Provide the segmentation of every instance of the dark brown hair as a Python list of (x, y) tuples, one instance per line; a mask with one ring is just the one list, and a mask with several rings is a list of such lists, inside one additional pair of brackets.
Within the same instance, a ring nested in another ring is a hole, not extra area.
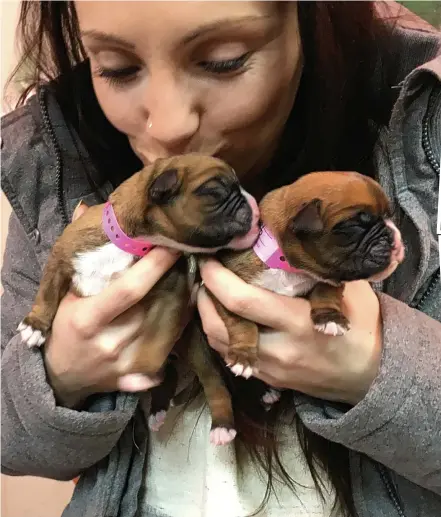
[[(393, 24), (387, 24), (376, 13), (375, 2), (338, 2), (299, 2), (298, 11), (305, 64), (302, 79), (295, 106), (289, 120), (280, 150), (275, 160), (281, 173), (277, 176), (267, 175), (267, 190), (292, 181), (299, 175), (315, 170), (356, 170), (371, 175), (375, 174), (371, 161), (379, 128), (387, 123), (394, 100), (394, 91), (381, 85), (387, 86), (387, 77), (383, 77), (382, 63), (388, 47), (387, 39), (393, 31)], [(290, 478), (278, 453), (277, 430), (284, 415), (293, 413), (293, 432), (296, 432), (318, 490), (323, 493), (317, 467), (323, 468), (336, 490), (336, 502), (347, 515), (355, 516), (349, 470), (349, 454), (345, 447), (326, 440), (307, 429), (295, 414), (292, 392), (285, 392), (277, 405), (268, 413), (257, 407), (255, 394), (256, 382), (234, 379), (219, 360), (220, 366), (232, 393), (239, 436), (238, 455), (241, 464), (250, 457), (268, 472), (268, 487), (262, 505), (268, 500), (275, 475), (295, 489), (295, 481)], [(59, 90), (78, 113), (82, 110), (75, 85), (75, 69), (86, 57), (80, 38), (74, 2), (31, 2), (22, 2), (19, 24), (19, 38), (23, 55), (14, 74), (25, 67), (29, 74), (27, 86), (20, 99), (22, 103), (30, 90), (50, 80), (62, 86)], [(301, 130), (292, 121), (302, 120)], [(377, 88), (372, 86), (375, 76)]]

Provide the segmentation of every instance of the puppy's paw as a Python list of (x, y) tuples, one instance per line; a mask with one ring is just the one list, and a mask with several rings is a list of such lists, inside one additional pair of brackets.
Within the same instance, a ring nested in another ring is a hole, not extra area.
[(210, 433), (210, 442), (214, 445), (225, 445), (231, 442), (236, 436), (237, 432), (234, 428), (229, 429), (226, 427), (213, 427)]
[(264, 394), (261, 399), (261, 400), (264, 405), (266, 410), (270, 409), (272, 405), (279, 401), (279, 400), (281, 396), (281, 392), (280, 391), (273, 388), (269, 388)]
[(253, 374), (253, 368), (249, 365), (247, 366), (240, 363), (237, 363), (231, 366), (230, 363), (226, 366), (229, 366), (233, 374), (237, 377), (237, 376), (241, 376), (245, 378), (245, 379), (249, 379)]
[(26, 344), (30, 348), (39, 347), (45, 343), (47, 335), (47, 330), (36, 320), (30, 316), (27, 316), (19, 325), (17, 329), (21, 336), (22, 342)]
[(148, 425), (150, 430), (156, 432), (161, 428), (165, 421), (166, 416), (167, 412), (163, 410), (156, 413), (152, 414), (149, 415), (148, 421)]
[(247, 348), (249, 349), (235, 350), (230, 351), (226, 359), (227, 366), (228, 366), (234, 375), (243, 377), (248, 380), (257, 370), (256, 366), (257, 360), (257, 352), (255, 348)]
[(337, 336), (343, 335), (350, 330), (350, 322), (342, 313), (334, 309), (313, 309), (311, 312), (311, 316), (315, 330), (326, 335)]

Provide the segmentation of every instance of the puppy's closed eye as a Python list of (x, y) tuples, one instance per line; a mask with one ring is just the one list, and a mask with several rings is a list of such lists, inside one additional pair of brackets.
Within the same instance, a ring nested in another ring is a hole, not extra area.
[(199, 186), (194, 192), (197, 197), (210, 196), (217, 201), (221, 201), (231, 195), (234, 191), (240, 192), (239, 185), (230, 184), (226, 183), (223, 178), (213, 178)]
[(380, 218), (368, 212), (361, 211), (356, 214), (348, 219), (342, 221), (334, 226), (332, 230), (333, 234), (346, 234), (356, 232), (361, 232), (365, 231), (374, 226), (380, 221)]

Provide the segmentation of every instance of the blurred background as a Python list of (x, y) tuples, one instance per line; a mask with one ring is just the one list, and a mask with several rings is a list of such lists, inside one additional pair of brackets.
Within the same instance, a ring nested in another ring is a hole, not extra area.
[[(9, 477), (1, 475), (1, 516), (6, 517), (59, 517), (71, 496), (73, 488), (73, 482), (58, 482), (45, 479), (29, 477)], [(17, 56), (14, 38), (18, 15), (20, 2), (16, 0), (1, 0), (0, 8), (1, 30), (1, 70), (2, 114), (13, 108), (15, 98), (13, 90), (8, 91), (7, 97), (3, 95), (4, 87), (8, 76), (16, 62)], [(400, 3), (433, 25), (441, 30), (441, 1), (401, 1)], [(10, 212), (10, 208), (2, 192), (1, 197), (1, 252), (0, 259), (2, 259), (7, 231), (7, 225)]]
[(399, 1), (399, 3), (403, 5), (410, 10), (414, 12), (437, 28), (441, 29), (441, 0), (423, 1), (414, 1)]

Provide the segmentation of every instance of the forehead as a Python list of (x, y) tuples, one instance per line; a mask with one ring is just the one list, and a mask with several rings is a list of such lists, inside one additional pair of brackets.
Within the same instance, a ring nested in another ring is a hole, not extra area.
[(158, 164), (157, 171), (159, 174), (168, 169), (176, 169), (182, 176), (184, 180), (193, 181), (215, 176), (221, 174), (225, 176), (235, 176), (234, 170), (227, 164), (221, 160), (213, 157), (200, 155), (200, 156), (188, 154), (174, 157), (163, 161), (162, 163)]
[(122, 38), (131, 41), (144, 41), (157, 42), (165, 39), (176, 40), (190, 40), (211, 31), (220, 30), (244, 23), (250, 23), (269, 16), (274, 12), (274, 2), (246, 2), (226, 1), (214, 2), (202, 1), (198, 2), (194, 1), (171, 2), (165, 1), (86, 1), (75, 1), (81, 32), (99, 31), (108, 34), (116, 34)]
[[(369, 209), (375, 213), (382, 213), (388, 209), (389, 202), (387, 197), (380, 185), (369, 178), (362, 175), (350, 172), (342, 172), (337, 171), (331, 172), (313, 173), (302, 177), (297, 183), (292, 185), (291, 194), (303, 201), (309, 201), (315, 197), (321, 199), (325, 208), (325, 213), (332, 218), (338, 215), (342, 216), (353, 213), (359, 210)], [(290, 196), (288, 195), (285, 199), (289, 206), (289, 200)]]

